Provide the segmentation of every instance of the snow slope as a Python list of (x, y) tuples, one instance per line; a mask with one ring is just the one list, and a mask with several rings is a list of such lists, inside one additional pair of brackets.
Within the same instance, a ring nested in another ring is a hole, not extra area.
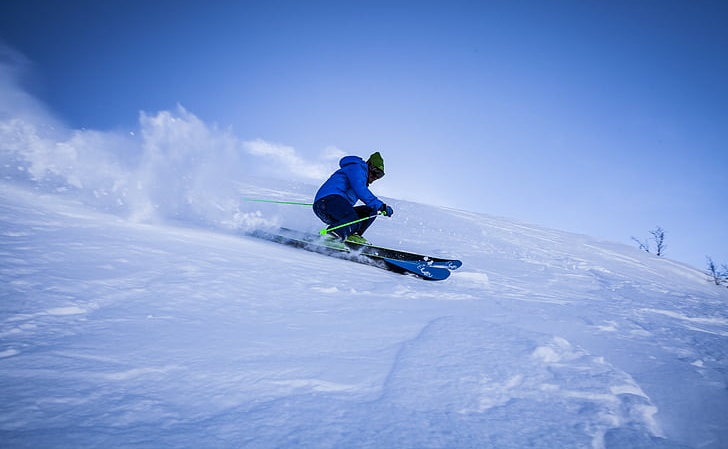
[[(368, 236), (381, 244), (460, 257), (465, 264), (446, 281), (434, 283), (243, 236), (246, 227), (274, 222), (312, 230), (318, 223), (308, 209), (248, 204), (229, 217), (231, 227), (212, 226), (196, 220), (137, 222), (99, 210), (85, 201), (13, 181), (0, 185), (0, 397), (0, 448), (141, 447), (308, 448), (728, 448), (728, 360), (728, 290), (711, 285), (700, 271), (620, 245), (476, 214), (398, 201), (394, 218), (377, 221)], [(272, 182), (255, 192), (274, 197), (303, 197), (300, 191)]]
[(0, 103), (0, 447), (5, 448), (522, 448), (728, 448), (728, 290), (711, 284), (693, 268), (622, 245), (492, 217), (385, 198), (395, 209), (395, 217), (378, 219), (366, 236), (381, 245), (460, 258), (465, 265), (444, 282), (430, 282), (247, 237), (246, 230), (283, 225), (310, 232), (321, 225), (307, 207), (245, 202), (242, 197), (307, 201), (341, 154), (334, 148), (318, 162), (305, 161), (290, 147), (258, 140), (243, 143), (228, 131), (209, 126), (182, 108), (140, 117), (140, 129), (132, 134), (67, 129), (25, 93), (14, 104)]

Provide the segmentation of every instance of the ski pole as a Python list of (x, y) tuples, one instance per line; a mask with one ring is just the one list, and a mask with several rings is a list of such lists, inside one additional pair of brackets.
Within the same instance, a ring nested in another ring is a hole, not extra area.
[(329, 232), (338, 229), (360, 222), (370, 219), (375, 218), (379, 213), (366, 217), (361, 218), (330, 228), (324, 228), (320, 230), (319, 234), (323, 236), (325, 235)]
[(298, 202), (290, 201), (284, 201), (268, 200), (260, 199), (244, 198), (242, 199), (246, 201), (257, 202), (270, 203), (277, 204), (294, 205), (309, 206), (313, 206), (313, 204), (311, 203)]

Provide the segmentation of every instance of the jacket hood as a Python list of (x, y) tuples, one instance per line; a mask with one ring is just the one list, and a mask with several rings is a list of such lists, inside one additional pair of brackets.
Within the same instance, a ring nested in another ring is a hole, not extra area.
[(362, 158), (358, 156), (345, 156), (340, 160), (339, 164), (341, 168), (343, 168), (348, 165), (357, 164), (362, 165), (360, 164), (366, 165), (366, 164)]

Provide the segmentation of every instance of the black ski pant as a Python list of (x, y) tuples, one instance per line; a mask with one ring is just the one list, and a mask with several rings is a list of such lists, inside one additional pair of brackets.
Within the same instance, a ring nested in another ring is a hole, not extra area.
[(357, 233), (361, 236), (369, 227), (376, 217), (376, 212), (364, 205), (355, 207), (350, 204), (347, 199), (339, 195), (329, 195), (314, 202), (313, 206), (313, 210), (317, 217), (318, 217), (331, 228), (363, 218), (370, 217), (370, 219), (365, 220), (342, 227), (330, 232), (345, 240), (349, 235)]

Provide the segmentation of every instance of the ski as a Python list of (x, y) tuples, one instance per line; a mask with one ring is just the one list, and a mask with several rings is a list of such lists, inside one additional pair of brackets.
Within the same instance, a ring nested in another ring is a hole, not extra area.
[(428, 280), (443, 280), (448, 278), (450, 274), (450, 270), (440, 267), (430, 265), (422, 261), (411, 261), (382, 258), (390, 271), (400, 272), (398, 270), (405, 270), (402, 272), (409, 272)]
[(457, 268), (463, 264), (459, 261), (448, 259), (436, 258), (395, 250), (366, 245), (343, 243), (337, 240), (323, 238), (315, 234), (307, 233), (284, 228), (280, 228), (275, 232), (256, 230), (249, 233), (251, 236), (327, 255), (370, 265), (400, 273), (411, 273), (428, 280), (445, 280), (450, 274), (450, 267)]
[[(349, 242), (342, 243), (350, 249), (364, 255), (397, 260), (408, 261), (420, 261), (425, 262), (430, 266), (445, 268), (449, 270), (453, 270), (462, 266), (462, 261), (455, 259), (450, 259), (424, 255), (370, 244), (360, 244)], [(286, 235), (296, 236), (305, 240), (320, 240), (320, 237), (315, 235), (293, 230), (286, 228), (280, 228), (280, 232)], [(341, 244), (339, 242), (334, 243)]]
[(455, 259), (449, 259), (430, 256), (393, 249), (369, 244), (358, 244), (345, 241), (345, 245), (355, 251), (359, 251), (363, 254), (398, 260), (406, 260), (426, 262), (430, 266), (445, 268), (449, 270), (454, 270), (462, 266), (462, 261)]
[[(462, 266), (462, 261), (455, 259), (450, 259), (425, 255), (394, 249), (379, 246), (370, 244), (360, 244), (349, 242), (342, 243), (335, 241), (333, 243), (340, 245), (344, 245), (350, 249), (364, 255), (397, 260), (421, 261), (426, 262), (431, 266), (441, 267), (449, 270), (453, 270)], [(305, 241), (321, 243), (322, 238), (317, 235), (294, 230), (287, 228), (281, 228), (277, 231), (282, 235), (292, 238)]]

